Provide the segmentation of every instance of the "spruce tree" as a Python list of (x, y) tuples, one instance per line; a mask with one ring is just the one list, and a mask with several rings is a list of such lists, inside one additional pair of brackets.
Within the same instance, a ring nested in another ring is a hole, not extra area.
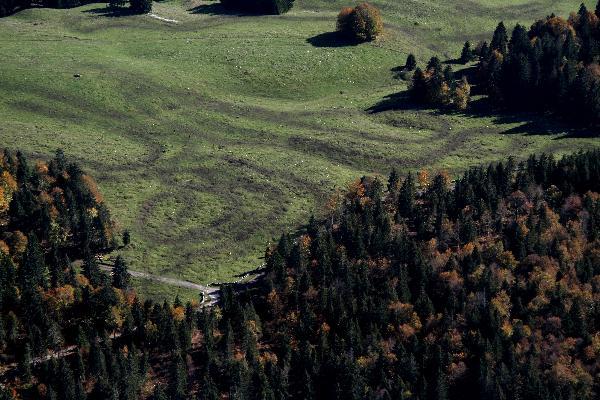
[(31, 368), (32, 364), (32, 353), (30, 344), (26, 343), (24, 348), (22, 357), (19, 363), (19, 371), (22, 378), (24, 382), (30, 382), (32, 377), (32, 372)]
[(125, 261), (121, 256), (117, 256), (115, 260), (114, 265), (112, 271), (112, 286), (121, 289), (126, 289), (130, 287), (130, 279), (131, 277), (128, 271), (127, 265)]
[(408, 71), (412, 71), (416, 69), (417, 64), (415, 56), (411, 53), (407, 56), (407, 57), (404, 68), (405, 69)]
[(503, 22), (500, 22), (494, 32), (492, 40), (490, 44), (491, 50), (495, 50), (499, 52), (503, 55), (507, 55), (507, 48), (508, 40), (507, 31), (505, 26)]
[(465, 64), (469, 62), (473, 59), (473, 51), (471, 47), (471, 43), (468, 41), (466, 41), (462, 49), (460, 59), (461, 64)]
[(175, 400), (185, 400), (187, 391), (187, 373), (185, 363), (179, 351), (176, 351), (173, 357), (170, 368), (170, 378), (169, 391), (170, 399)]
[(398, 214), (403, 218), (411, 218), (414, 208), (414, 201), (416, 190), (414, 181), (411, 173), (409, 173), (402, 184), (399, 192), (398, 203)]

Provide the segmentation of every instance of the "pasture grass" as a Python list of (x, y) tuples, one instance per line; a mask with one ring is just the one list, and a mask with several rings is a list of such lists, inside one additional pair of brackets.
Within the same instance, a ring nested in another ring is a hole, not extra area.
[[(228, 280), (259, 265), (267, 243), (286, 231), (293, 231), (313, 213), (319, 214), (330, 193), (363, 174), (387, 174), (392, 167), (405, 171), (427, 167), (455, 172), (511, 155), (521, 158), (532, 152), (563, 153), (599, 145), (596, 139), (541, 114), (504, 115), (484, 112), (448, 113), (397, 105), (395, 94), (406, 90), (406, 82), (396, 78), (395, 68), (403, 64), (409, 51), (415, 54), (421, 66), (434, 54), (445, 60), (458, 57), (464, 40), (488, 39), (500, 19), (510, 27), (519, 21), (527, 25), (552, 12), (562, 15), (577, 8), (579, 1), (472, 0), (372, 1), (382, 9), (387, 34), (373, 43), (346, 45), (332, 33), (337, 12), (346, 1), (297, 0), (293, 11), (283, 16), (230, 16), (214, 1), (155, 1), (153, 13), (181, 22), (174, 25), (146, 16), (114, 16), (100, 3), (68, 10), (30, 9), (0, 20), (0, 85), (1, 145), (24, 150), (34, 157), (47, 158), (59, 147), (95, 176), (120, 227), (131, 230), (133, 244), (122, 251), (133, 269), (205, 283)], [(136, 281), (144, 294), (163, 296), (171, 292), (146, 281)]]

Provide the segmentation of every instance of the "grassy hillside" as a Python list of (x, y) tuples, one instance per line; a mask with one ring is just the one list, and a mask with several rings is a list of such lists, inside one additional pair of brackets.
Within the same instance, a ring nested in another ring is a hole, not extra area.
[(598, 145), (598, 140), (570, 130), (548, 118), (532, 115), (505, 116), (472, 114), (446, 114), (425, 110), (368, 111), (385, 109), (387, 96), (405, 89), (405, 83), (394, 78), (393, 68), (404, 63), (407, 53), (413, 52), (422, 65), (431, 55), (455, 59), (465, 39), (488, 38), (501, 18), (511, 27), (518, 20), (527, 24), (552, 12), (563, 14), (578, 7), (579, 1), (472, 0), (428, 1), (373, 1), (382, 11), (388, 33), (378, 42), (344, 47), (331, 35), (337, 10), (347, 1), (297, 0), (294, 10), (283, 16), (227, 16), (216, 2), (155, 2), (153, 13), (180, 22), (171, 24), (148, 16), (114, 16), (100, 3), (69, 10), (31, 9), (0, 20), (0, 51), (3, 56), (0, 78), (1, 145), (21, 148), (38, 157), (47, 157), (59, 146), (96, 177), (118, 222), (132, 231), (133, 245), (124, 252), (132, 268), (199, 282), (228, 279), (260, 264), (265, 243), (283, 230), (291, 230), (322, 204), (332, 191), (363, 173), (386, 173), (390, 164), (404, 170), (427, 166), (455, 171), (512, 154), (518, 157), (541, 150), (559, 153)]

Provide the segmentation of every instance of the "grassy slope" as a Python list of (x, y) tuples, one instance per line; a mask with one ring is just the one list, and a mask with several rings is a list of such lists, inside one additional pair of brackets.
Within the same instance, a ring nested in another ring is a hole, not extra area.
[(337, 11), (346, 1), (297, 0), (296, 6), (288, 15), (256, 17), (222, 15), (217, 2), (155, 3), (154, 13), (181, 21), (173, 25), (144, 16), (106, 17), (103, 3), (67, 10), (34, 9), (0, 20), (0, 54), (4, 55), (0, 72), (0, 143), (46, 158), (59, 146), (95, 175), (120, 225), (131, 228), (134, 244), (125, 254), (133, 268), (203, 282), (226, 279), (257, 265), (267, 240), (303, 221), (337, 187), (364, 173), (386, 173), (392, 164), (404, 170), (426, 166), (456, 170), (511, 154), (518, 156), (540, 151), (562, 152), (597, 144), (599, 140), (564, 136), (565, 128), (537, 116), (510, 117), (441, 114), (430, 111), (401, 110), (370, 113), (366, 110), (406, 87), (390, 70), (403, 63), (408, 52), (414, 52), (422, 64), (435, 53), (443, 58), (456, 58), (465, 39), (489, 38), (498, 20), (530, 22), (553, 11), (563, 14), (578, 7), (578, 1), (473, 0), (372, 1), (382, 9), (388, 33), (379, 42), (339, 48), (327, 33), (331, 31)]

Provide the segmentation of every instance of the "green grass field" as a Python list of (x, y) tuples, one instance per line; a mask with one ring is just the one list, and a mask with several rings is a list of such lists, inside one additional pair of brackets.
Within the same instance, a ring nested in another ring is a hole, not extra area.
[[(578, 1), (473, 0), (373, 1), (382, 10), (387, 34), (376, 42), (342, 47), (331, 33), (339, 7), (354, 4), (343, 1), (297, 0), (293, 11), (283, 16), (237, 16), (224, 14), (217, 2), (154, 2), (154, 14), (180, 22), (171, 24), (148, 16), (111, 16), (101, 3), (68, 10), (30, 9), (0, 20), (0, 116), (0, 144), (47, 159), (59, 146), (96, 177), (119, 225), (131, 229), (133, 245), (123, 252), (133, 269), (206, 283), (229, 279), (260, 264), (266, 243), (284, 231), (293, 230), (313, 212), (318, 214), (325, 199), (336, 189), (362, 174), (386, 174), (392, 165), (404, 171), (426, 167), (457, 170), (510, 155), (521, 157), (533, 152), (563, 152), (600, 145), (599, 140), (581, 134), (546, 117), (533, 115), (445, 114), (430, 110), (390, 110), (374, 113), (368, 110), (378, 105), (385, 109), (385, 98), (406, 88), (406, 83), (394, 78), (393, 68), (403, 64), (409, 51), (414, 53), (422, 66), (433, 54), (445, 59), (457, 58), (464, 40), (488, 39), (501, 18), (511, 27), (519, 20), (529, 26), (533, 20), (553, 12), (564, 15), (578, 7)], [(153, 287), (142, 289), (148, 293), (170, 293)]]

